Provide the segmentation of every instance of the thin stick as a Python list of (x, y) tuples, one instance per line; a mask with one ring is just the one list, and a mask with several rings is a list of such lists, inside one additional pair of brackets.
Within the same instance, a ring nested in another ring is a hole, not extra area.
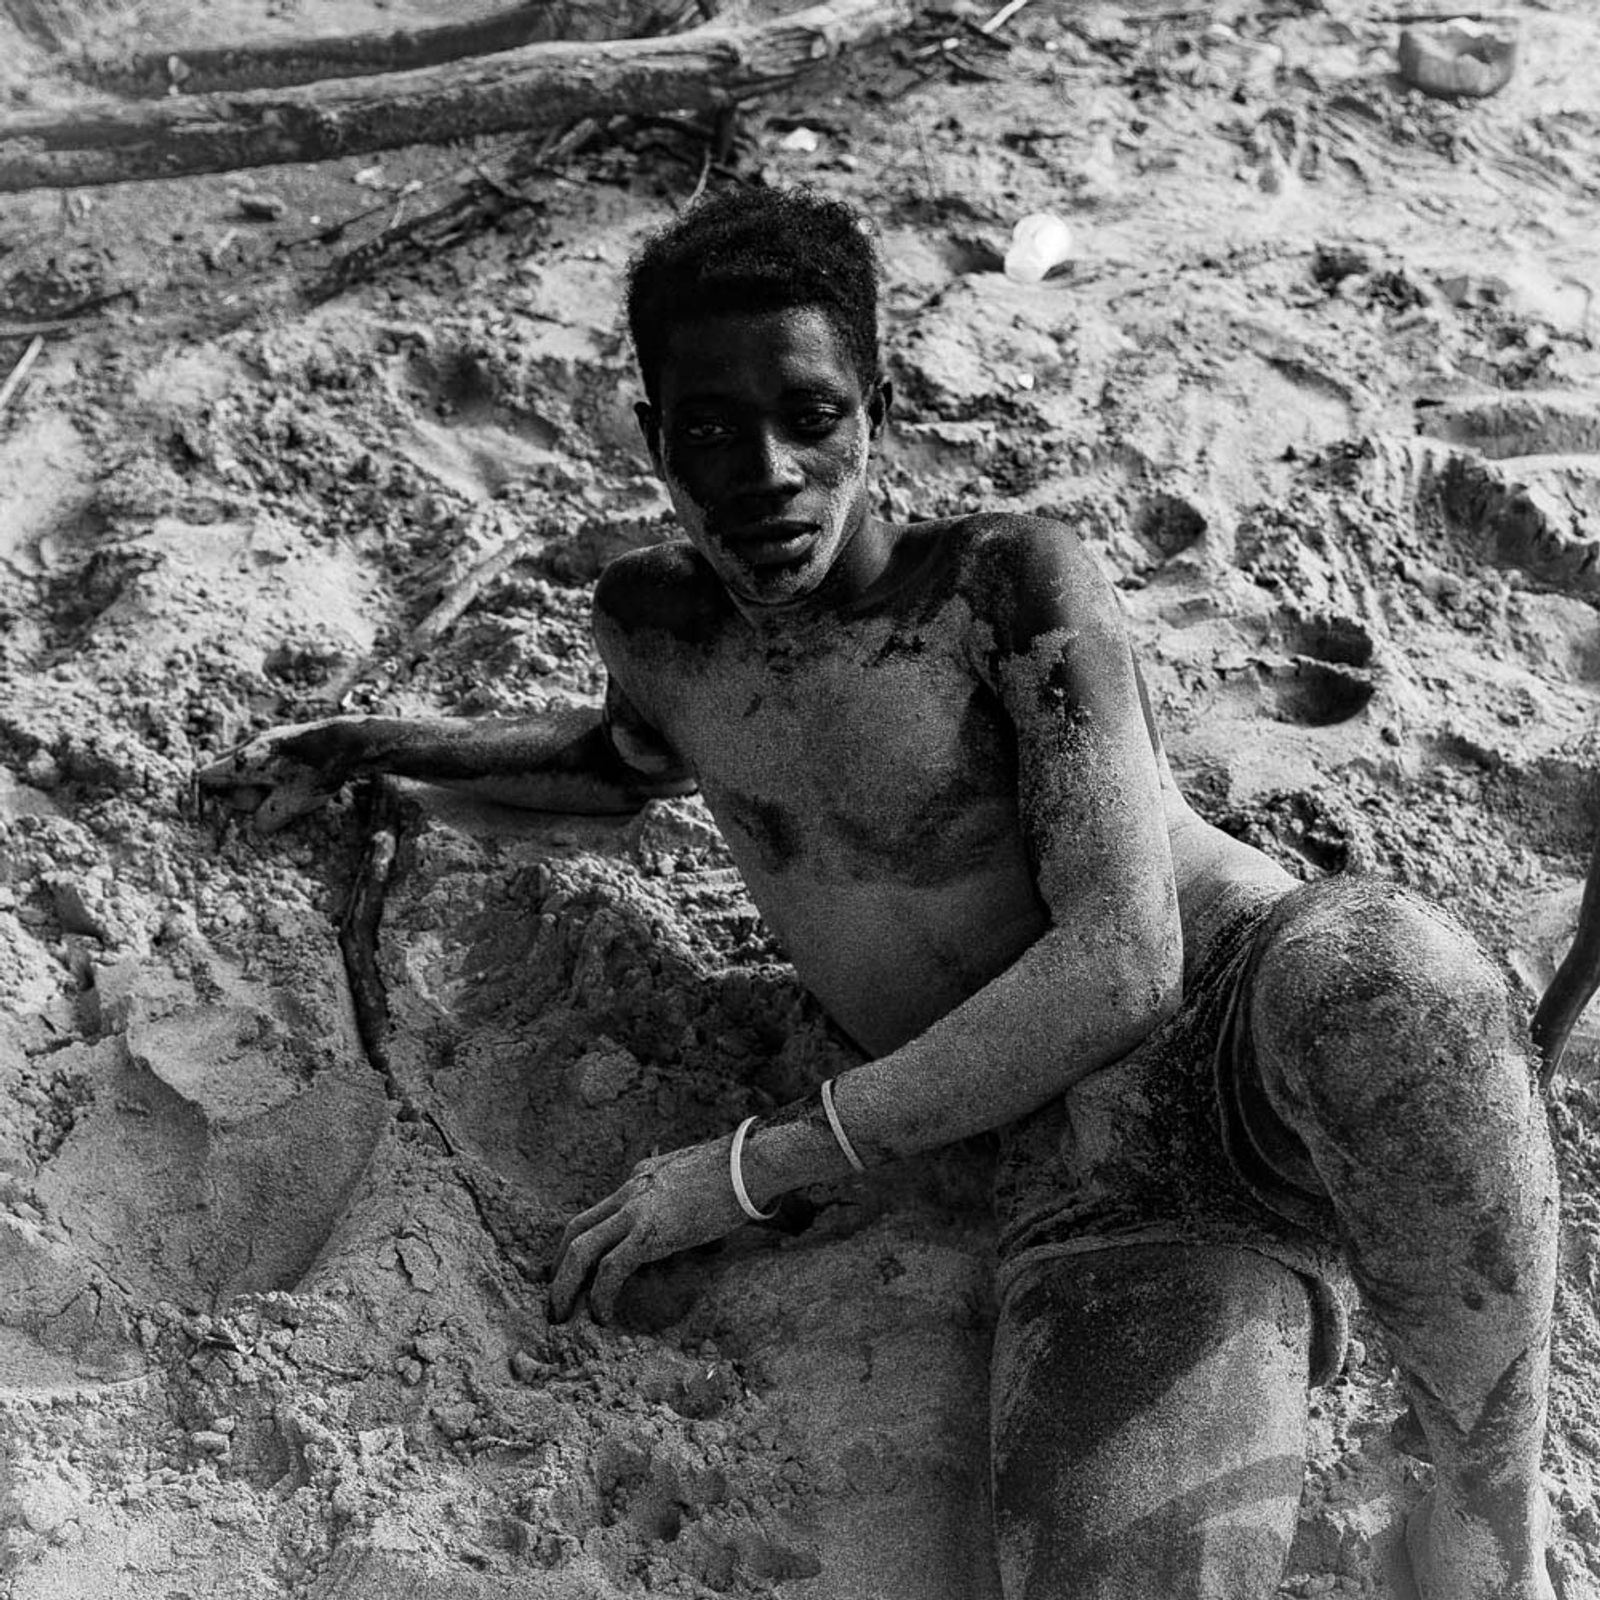
[(694, 189), (686, 202), (685, 206), (693, 205), (700, 197), (707, 185), (713, 164), (713, 146), (715, 138), (714, 134), (707, 139), (704, 147), (702, 163)]
[(3, 414), (12, 399), (22, 386), (30, 370), (44, 346), (45, 341), (43, 335), (35, 335), (0, 388), (0, 414)]
[(1513, 10), (1500, 9), (1467, 11), (1457, 10), (1433, 11), (1412, 11), (1393, 13), (1373, 19), (1378, 22), (1406, 26), (1459, 20), (1477, 22), (1509, 22), (1517, 20), (1519, 13)]
[(1584, 309), (1580, 324), (1581, 337), (1586, 346), (1590, 343), (1590, 323), (1596, 292), (1591, 284), (1570, 276), (1563, 276), (1559, 281), (1564, 285), (1570, 285), (1578, 289), (1585, 296)]
[(936, 187), (928, 154), (925, 134), (920, 115), (912, 119), (916, 134), (926, 190), (926, 199), (930, 201), (935, 197)]
[(1204, 17), (1209, 14), (1203, 7), (1182, 6), (1128, 16), (1124, 19), (1129, 26), (1137, 26), (1158, 25), (1170, 22), (1179, 22)]
[(519, 557), (537, 553), (548, 540), (544, 529), (524, 527), (508, 536), (475, 563), (412, 632), (407, 642), (405, 652), (408, 665), (420, 659), (471, 605), (483, 589), (511, 567)]
[(1026, 5), (1030, 0), (1007, 0), (1006, 4), (986, 21), (978, 25), (979, 31), (986, 35), (992, 35)]
[(51, 335), (72, 330), (77, 326), (77, 317), (62, 317), (57, 319), (33, 321), (21, 323), (0, 323), (0, 341), (8, 341), (29, 339), (37, 335)]

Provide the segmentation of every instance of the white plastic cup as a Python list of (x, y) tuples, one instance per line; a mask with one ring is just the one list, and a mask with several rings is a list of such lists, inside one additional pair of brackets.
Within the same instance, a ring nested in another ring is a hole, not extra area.
[(1004, 258), (1004, 273), (1014, 281), (1021, 283), (1037, 283), (1071, 257), (1072, 235), (1068, 224), (1054, 212), (1036, 212), (1023, 217), (1014, 226), (1011, 244)]

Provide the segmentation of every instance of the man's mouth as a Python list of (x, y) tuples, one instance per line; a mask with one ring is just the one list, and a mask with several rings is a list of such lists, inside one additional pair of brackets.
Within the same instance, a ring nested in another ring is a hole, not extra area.
[(785, 520), (774, 520), (749, 524), (730, 530), (726, 536), (726, 544), (751, 566), (762, 567), (788, 565), (803, 559), (809, 554), (820, 532), (820, 526), (814, 523)]

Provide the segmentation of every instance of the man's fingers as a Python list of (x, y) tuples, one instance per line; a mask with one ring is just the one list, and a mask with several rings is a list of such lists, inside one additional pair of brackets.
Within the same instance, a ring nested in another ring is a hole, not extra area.
[(302, 761), (286, 753), (286, 742), (280, 735), (266, 734), (240, 746), (196, 771), (194, 780), (200, 789), (213, 795), (236, 811), (252, 813), (254, 831), (264, 834), (275, 832), (299, 817), (320, 808), (341, 785), (342, 775)]
[(651, 1257), (639, 1246), (637, 1234), (631, 1233), (605, 1256), (596, 1271), (589, 1292), (589, 1303), (596, 1320), (607, 1323), (612, 1319), (617, 1298), (626, 1280)]
[(224, 789), (252, 785), (268, 785), (280, 780), (286, 765), (276, 747), (276, 742), (267, 737), (258, 737), (231, 750), (198, 770), (197, 779), (203, 787)]
[(595, 1263), (610, 1247), (626, 1237), (631, 1230), (631, 1222), (625, 1212), (618, 1210), (569, 1241), (565, 1240), (558, 1255), (549, 1294), (551, 1314), (556, 1321), (564, 1321), (570, 1316), (583, 1285)]
[(562, 1233), (556, 1252), (558, 1262), (578, 1237), (588, 1230), (619, 1211), (625, 1200), (624, 1192), (618, 1189), (571, 1219)]
[(304, 724), (289, 724), (271, 728), (237, 745), (199, 770), (196, 776), (203, 787), (224, 789), (248, 785), (273, 786), (298, 779), (319, 779), (327, 786), (333, 786), (349, 770), (342, 759), (350, 739), (344, 718)]

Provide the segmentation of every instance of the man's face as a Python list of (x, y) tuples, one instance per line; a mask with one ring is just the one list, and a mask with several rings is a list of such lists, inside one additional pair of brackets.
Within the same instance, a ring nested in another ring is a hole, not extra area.
[(813, 594), (833, 570), (867, 518), (870, 445), (880, 428), (888, 398), (885, 386), (866, 396), (844, 341), (827, 315), (811, 307), (766, 312), (721, 314), (678, 325), (669, 338), (659, 377), (659, 408), (638, 407), (641, 425), (686, 535), (734, 596), (747, 607), (774, 608), (795, 604)]

